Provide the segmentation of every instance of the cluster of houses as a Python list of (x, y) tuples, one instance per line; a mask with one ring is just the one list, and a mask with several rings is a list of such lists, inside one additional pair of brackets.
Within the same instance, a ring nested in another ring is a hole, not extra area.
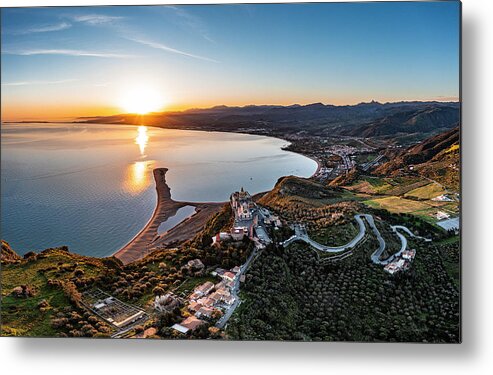
[(228, 309), (235, 301), (235, 296), (231, 293), (238, 278), (243, 281), (244, 275), (240, 275), (241, 271), (240, 267), (235, 267), (230, 270), (226, 270), (218, 268), (211, 274), (218, 277), (222, 280), (215, 284), (210, 280), (196, 287), (189, 297), (187, 309), (192, 315), (187, 318), (180, 323), (172, 326), (172, 328), (182, 333), (194, 330), (209, 320), (220, 317), (224, 310)]
[(325, 167), (320, 167), (317, 171), (314, 177), (322, 182), (328, 179), (332, 173), (334, 169), (335, 168)]
[(406, 270), (410, 268), (411, 263), (415, 256), (416, 251), (413, 249), (403, 251), (403, 252), (384, 267), (385, 271), (392, 275), (397, 272)]
[[(237, 297), (233, 292), (238, 282), (243, 282), (245, 277), (242, 273), (240, 267), (236, 266), (230, 270), (217, 269), (211, 274), (218, 277), (222, 280), (216, 284), (208, 281), (196, 287), (189, 297), (187, 303), (187, 308), (191, 315), (178, 324), (173, 325), (172, 328), (183, 333), (195, 330), (207, 320), (218, 318), (223, 315), (226, 310), (234, 306)], [(230, 195), (230, 203), (234, 218), (234, 223), (228, 232), (220, 232), (212, 237), (213, 244), (218, 245), (225, 240), (240, 241), (246, 237), (252, 240), (257, 248), (262, 248), (272, 242), (265, 227), (267, 225), (277, 229), (282, 226), (280, 219), (265, 208), (257, 206), (248, 192), (242, 189)], [(201, 271), (204, 267), (199, 260), (192, 260), (186, 266), (193, 270)], [(156, 297), (156, 303), (162, 303), (169, 304), (169, 297)]]

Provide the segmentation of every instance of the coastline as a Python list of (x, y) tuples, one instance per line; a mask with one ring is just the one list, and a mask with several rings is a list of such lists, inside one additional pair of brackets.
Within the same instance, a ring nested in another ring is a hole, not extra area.
[[(145, 124), (123, 123), (107, 123), (101, 122), (100, 124), (104, 125), (127, 126), (147, 126), (157, 128), (175, 130), (184, 130), (191, 131), (227, 133), (245, 134), (249, 135), (258, 136), (262, 136), (281, 140), (290, 144), (292, 144), (292, 141), (278, 136), (272, 136), (253, 132), (237, 131), (232, 131), (204, 129), (190, 128), (185, 127), (178, 129), (174, 127), (169, 127), (161, 125), (153, 124)], [(89, 124), (98, 125), (94, 122), (80, 121), (23, 121), (17, 122), (13, 121), (14, 122), (3, 122), (6, 123), (36, 124), (43, 123), (72, 124), (72, 125)], [(304, 156), (305, 157), (312, 160), (317, 164), (317, 168), (312, 175), (305, 178), (312, 178), (317, 175), (321, 167), (321, 165), (319, 161), (313, 157), (297, 152), (290, 150), (285, 149), (285, 147), (281, 147), (281, 150)]]
[[(145, 257), (158, 247), (164, 247), (173, 243), (186, 241), (190, 239), (201, 230), (211, 215), (217, 213), (225, 202), (188, 202), (174, 201), (171, 197), (170, 189), (166, 182), (165, 175), (169, 168), (157, 168), (153, 170), (157, 194), (157, 200), (155, 209), (151, 217), (145, 226), (124, 246), (111, 255), (117, 258), (125, 264), (127, 264)], [(176, 214), (179, 208), (189, 205), (196, 207), (196, 212), (191, 216), (179, 223), (162, 235), (158, 235), (158, 228), (160, 224)], [(298, 154), (314, 161), (318, 165), (313, 174), (306, 178), (310, 179), (316, 176), (320, 170), (321, 166), (320, 162), (313, 157), (285, 149), (285, 147), (281, 147), (282, 151)], [(254, 135), (260, 135), (255, 133), (233, 132), (218, 131), (225, 133), (234, 133)], [(214, 132), (214, 130), (182, 129), (189, 130)], [(167, 129), (166, 127), (154, 125), (145, 125), (158, 128)], [(277, 137), (271, 137), (287, 142), (291, 144), (289, 140)], [(122, 125), (139, 126), (134, 124), (114, 124), (117, 125)]]
[[(113, 256), (126, 264), (143, 258), (156, 249), (169, 247), (192, 238), (200, 231), (211, 216), (219, 211), (226, 202), (198, 202), (176, 201), (172, 199), (170, 189), (166, 181), (166, 174), (169, 168), (155, 168), (153, 172), (157, 196), (153, 212), (149, 219), (136, 235), (123, 246), (108, 256)], [(155, 125), (146, 125), (146, 126), (164, 129), (186, 130), (191, 131), (246, 134), (277, 139), (287, 144), (279, 147), (282, 151), (300, 155), (312, 160), (317, 164), (315, 171), (305, 179), (313, 178), (319, 171), (321, 167), (320, 162), (314, 158), (301, 153), (284, 149), (293, 142), (283, 138), (253, 132), (192, 129), (178, 129)], [(179, 209), (188, 205), (194, 206), (197, 212), (180, 222), (163, 234), (159, 235), (158, 231), (159, 225), (176, 214)], [(75, 125), (95, 123), (68, 122), (64, 121), (60, 124)], [(140, 126), (133, 124), (106, 124), (102, 125), (131, 126)], [(43, 121), (26, 121), (22, 123), (47, 123)]]
[[(320, 163), (317, 159), (311, 158), (313, 160), (317, 163), (317, 168), (312, 176), (310, 176), (310, 178), (314, 178), (319, 172), (321, 168), (321, 164)], [(305, 155), (303, 155), (306, 157), (309, 157)]]
[[(164, 246), (177, 241), (184, 241), (189, 239), (199, 232), (205, 223), (211, 215), (219, 211), (221, 207), (224, 203), (200, 203), (175, 201), (171, 199), (171, 193), (165, 177), (169, 168), (156, 168), (153, 171), (157, 194), (157, 199), (156, 206), (152, 215), (147, 223), (138, 234), (133, 237), (128, 243), (111, 255), (127, 264), (145, 257), (157, 247)], [(196, 213), (178, 224), (162, 235), (158, 235), (158, 229), (160, 224), (176, 214), (179, 208), (189, 205), (196, 206)]]
[[(314, 178), (319, 172), (321, 168), (321, 166), (320, 161), (310, 156), (299, 153), (296, 154), (298, 154), (308, 158), (316, 162), (317, 163), (317, 167), (313, 174), (309, 177), (306, 177), (309, 179)], [(291, 151), (289, 152), (293, 152), (295, 151)]]

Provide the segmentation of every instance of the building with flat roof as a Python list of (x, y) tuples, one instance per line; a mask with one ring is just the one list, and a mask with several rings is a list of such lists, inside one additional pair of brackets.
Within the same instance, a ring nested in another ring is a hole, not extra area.
[(179, 332), (184, 334), (188, 332), (189, 330), (190, 329), (179, 324), (174, 324), (171, 328)]
[(235, 227), (231, 229), (231, 238), (236, 241), (241, 241), (244, 237), (249, 235), (249, 231), (248, 227), (241, 226), (243, 227)]

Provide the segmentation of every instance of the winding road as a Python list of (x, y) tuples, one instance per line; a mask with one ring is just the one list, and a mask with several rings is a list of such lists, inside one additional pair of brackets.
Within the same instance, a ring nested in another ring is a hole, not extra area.
[[(366, 226), (363, 220), (364, 218), (371, 228), (379, 243), (379, 247), (371, 254), (371, 259), (374, 264), (385, 265), (391, 262), (405, 250), (408, 243), (406, 237), (398, 231), (403, 231), (410, 236), (422, 239), (426, 241), (432, 241), (428, 239), (414, 235), (407, 227), (401, 225), (391, 226), (392, 230), (394, 231), (401, 241), (401, 249), (397, 252), (384, 260), (379, 259), (385, 250), (386, 245), (385, 241), (375, 224), (373, 216), (369, 214), (358, 214), (354, 216), (359, 226), (359, 232), (350, 242), (344, 245), (334, 247), (323, 245), (311, 239), (304, 228), (299, 225), (295, 225), (295, 234), (285, 241), (279, 244), (285, 247), (296, 241), (302, 241), (323, 252), (337, 253), (352, 249), (362, 241), (366, 233)], [(240, 276), (246, 272), (251, 263), (258, 253), (259, 246), (256, 246), (245, 263), (240, 267), (240, 271), (236, 276), (231, 293), (235, 298), (235, 302), (227, 309), (222, 317), (217, 321), (216, 326), (222, 330), (238, 306), (240, 305), (241, 301), (238, 295), (240, 281)]]
[(357, 235), (348, 243), (344, 245), (334, 247), (323, 245), (317, 242), (310, 238), (304, 229), (298, 225), (295, 226), (295, 235), (292, 236), (287, 240), (280, 244), (285, 247), (296, 241), (302, 241), (307, 243), (318, 250), (325, 252), (336, 253), (341, 252), (354, 247), (362, 240), (364, 236), (366, 231), (366, 227), (361, 217), (371, 216), (372, 215), (360, 214), (354, 216), (359, 226), (359, 231)]
[(369, 214), (358, 214), (354, 216), (359, 226), (359, 232), (350, 242), (344, 245), (332, 247), (321, 244), (311, 239), (303, 228), (299, 226), (295, 226), (295, 235), (280, 244), (285, 247), (296, 241), (302, 241), (310, 245), (320, 251), (331, 253), (339, 253), (353, 248), (358, 244), (359, 244), (366, 234), (366, 227), (363, 220), (364, 218), (371, 228), (379, 243), (379, 247), (372, 253), (371, 258), (372, 262), (376, 264), (385, 265), (389, 263), (407, 249), (407, 240), (405, 236), (399, 232), (400, 230), (413, 237), (422, 239), (426, 241), (432, 241), (428, 239), (414, 235), (407, 227), (401, 225), (391, 226), (392, 229), (401, 241), (401, 249), (397, 252), (384, 260), (380, 260), (381, 256), (385, 250), (386, 244), (378, 229), (375, 224), (373, 216)]

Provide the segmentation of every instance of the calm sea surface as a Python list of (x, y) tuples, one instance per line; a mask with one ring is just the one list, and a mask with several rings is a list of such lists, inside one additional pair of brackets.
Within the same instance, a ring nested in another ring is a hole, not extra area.
[(291, 174), (306, 177), (314, 173), (317, 165), (314, 161), (300, 155), (280, 150), (287, 142), (275, 138), (229, 133), (171, 130), (139, 126), (68, 124), (4, 124), (1, 130), (1, 235), (19, 254), (67, 244), (72, 252), (94, 256), (109, 256), (129, 241), (144, 226), (151, 216), (156, 202), (156, 195), (152, 172), (155, 167), (168, 167), (167, 180), (174, 200), (198, 202), (228, 200), (231, 192), (243, 187), (252, 193), (270, 190), (279, 177)]

